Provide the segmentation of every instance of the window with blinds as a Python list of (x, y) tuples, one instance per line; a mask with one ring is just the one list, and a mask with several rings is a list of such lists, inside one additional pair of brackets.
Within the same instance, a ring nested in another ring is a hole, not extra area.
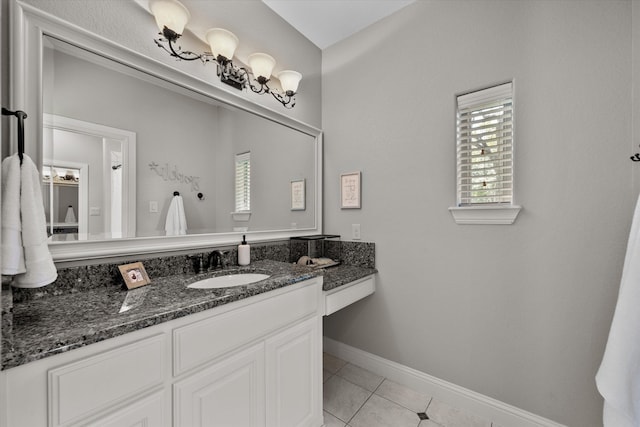
[(513, 204), (513, 83), (508, 83), (457, 96), (457, 206)]
[(236, 212), (245, 211), (250, 211), (250, 152), (245, 152), (247, 153), (236, 154), (235, 159), (235, 208)]

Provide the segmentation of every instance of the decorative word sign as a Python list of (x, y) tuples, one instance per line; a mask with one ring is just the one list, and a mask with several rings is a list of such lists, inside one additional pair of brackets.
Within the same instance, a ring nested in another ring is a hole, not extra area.
[(150, 169), (155, 172), (165, 181), (172, 181), (185, 184), (191, 184), (191, 192), (199, 191), (199, 183), (200, 177), (196, 176), (188, 175), (181, 173), (178, 169), (176, 165), (171, 166), (167, 163), (160, 165), (153, 161), (149, 165)]

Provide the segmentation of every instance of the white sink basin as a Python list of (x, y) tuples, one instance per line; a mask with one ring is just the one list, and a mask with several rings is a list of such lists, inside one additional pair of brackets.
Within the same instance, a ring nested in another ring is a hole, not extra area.
[(250, 284), (269, 278), (270, 276), (266, 274), (250, 273), (240, 273), (214, 277), (194, 282), (186, 287), (197, 289), (210, 289), (223, 288)]

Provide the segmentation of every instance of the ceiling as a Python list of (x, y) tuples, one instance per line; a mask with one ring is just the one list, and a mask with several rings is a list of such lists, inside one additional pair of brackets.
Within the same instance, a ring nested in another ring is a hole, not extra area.
[(415, 1), (416, 0), (261, 0), (268, 6), (321, 49), (325, 48), (353, 34), (378, 21)]

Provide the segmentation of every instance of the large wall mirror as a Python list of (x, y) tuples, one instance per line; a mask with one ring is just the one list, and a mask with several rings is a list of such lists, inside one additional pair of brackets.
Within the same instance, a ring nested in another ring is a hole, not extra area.
[[(29, 116), (27, 131), (38, 136), (36, 145), (26, 150), (42, 167), (44, 205), (51, 239), (50, 248), (55, 260), (63, 261), (151, 252), (182, 250), (237, 242), (242, 233), (252, 240), (268, 240), (321, 232), (322, 168), (322, 142), (319, 130), (257, 105), (72, 26), (29, 6), (18, 3), (14, 11), (16, 52), (12, 59), (16, 86), (12, 94), (16, 105), (23, 105)], [(177, 234), (168, 230), (166, 222), (172, 200), (177, 192), (182, 197), (187, 230)]]

